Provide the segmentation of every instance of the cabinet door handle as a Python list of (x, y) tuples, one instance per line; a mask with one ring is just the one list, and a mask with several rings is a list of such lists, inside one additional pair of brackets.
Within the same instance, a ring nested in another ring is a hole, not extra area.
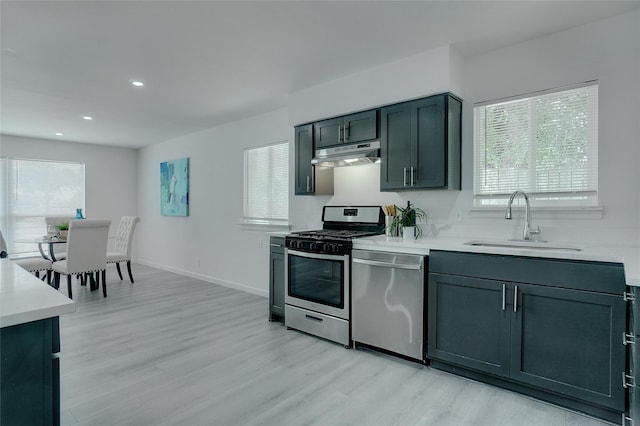
[(514, 310), (513, 308), (514, 313), (517, 312), (517, 307), (518, 291), (518, 287), (516, 284), (514, 291)]
[(306, 314), (305, 313), (305, 318), (316, 322), (323, 322), (323, 319), (319, 317), (314, 316)]
[(343, 128), (343, 139), (345, 142), (349, 140), (350, 134), (350, 127), (349, 127), (346, 125), (344, 125)]
[(411, 185), (413, 188), (414, 184), (414, 167), (412, 167), (410, 168), (411, 172)]
[(502, 310), (505, 311), (506, 311), (506, 284), (503, 283), (502, 286)]
[(311, 191), (310, 182), (310, 176), (307, 176), (306, 181), (307, 191), (309, 192)]
[(406, 187), (407, 185), (407, 178), (406, 180), (407, 174), (407, 169), (405, 166), (403, 169), (403, 186)]
[(342, 126), (339, 125), (338, 130), (338, 140), (339, 142), (343, 141), (343, 137), (342, 135), (343, 131)]
[(630, 388), (634, 388), (636, 387), (635, 380), (634, 376), (628, 375), (625, 370), (622, 372), (623, 388), (627, 389)]

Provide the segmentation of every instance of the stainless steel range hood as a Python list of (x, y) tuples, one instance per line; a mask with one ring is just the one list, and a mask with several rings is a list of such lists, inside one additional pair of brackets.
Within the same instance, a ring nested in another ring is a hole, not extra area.
[(347, 144), (329, 148), (321, 149), (315, 151), (315, 157), (311, 160), (311, 164), (316, 165), (331, 167), (351, 166), (375, 163), (380, 160), (380, 141), (372, 141), (363, 143), (351, 144)]

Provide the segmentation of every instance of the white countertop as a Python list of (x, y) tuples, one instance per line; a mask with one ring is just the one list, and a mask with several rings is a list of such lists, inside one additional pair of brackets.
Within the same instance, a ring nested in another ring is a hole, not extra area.
[[(374, 236), (373, 237), (359, 238), (353, 240), (353, 249), (358, 249), (428, 255), (430, 250), (439, 250), (519, 256), (605, 262), (622, 263), (624, 266), (626, 283), (630, 286), (640, 286), (640, 246), (593, 245), (569, 243), (565, 244), (555, 243), (547, 243), (552, 246), (564, 246), (580, 250), (522, 248), (468, 245), (464, 243), (475, 240), (471, 238), (426, 237), (415, 240), (404, 240), (400, 237)], [(481, 241), (500, 243), (500, 240), (492, 240), (485, 239)]]
[(8, 259), (0, 259), (0, 328), (6, 327), (58, 316), (62, 314), (75, 312), (75, 302), (26, 271)]

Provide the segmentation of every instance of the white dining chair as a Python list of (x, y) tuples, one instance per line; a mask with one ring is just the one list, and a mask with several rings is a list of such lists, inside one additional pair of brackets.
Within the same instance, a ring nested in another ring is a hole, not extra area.
[(123, 216), (120, 221), (117, 231), (115, 241), (115, 251), (107, 252), (107, 263), (115, 263), (121, 281), (123, 278), (120, 266), (120, 262), (126, 262), (129, 276), (131, 283), (134, 283), (131, 268), (131, 260), (132, 242), (134, 233), (136, 226), (140, 219), (135, 216)]
[(72, 275), (84, 275), (97, 273), (99, 287), (100, 275), (102, 276), (103, 297), (107, 297), (106, 286), (106, 253), (110, 220), (71, 220), (67, 240), (67, 259), (54, 262), (52, 267), (54, 275), (54, 287), (59, 288), (60, 274), (67, 275), (68, 298), (72, 298)]
[[(46, 229), (48, 233), (49, 226), (53, 226), (58, 225), (63, 223), (67, 223), (74, 219), (74, 216), (50, 216), (45, 218)], [(66, 246), (63, 244), (55, 244), (53, 246), (54, 256), (55, 260), (61, 260), (65, 259), (66, 255)], [(51, 259), (51, 255), (49, 252), (49, 256)]]
[[(52, 263), (50, 260), (40, 257), (28, 257), (24, 258), (9, 259), (19, 266), (31, 273), (35, 274), (39, 279), (41, 270), (46, 272), (47, 283), (51, 283), (51, 275)], [(0, 258), (4, 258), (8, 257), (8, 247), (1, 231), (0, 232)]]

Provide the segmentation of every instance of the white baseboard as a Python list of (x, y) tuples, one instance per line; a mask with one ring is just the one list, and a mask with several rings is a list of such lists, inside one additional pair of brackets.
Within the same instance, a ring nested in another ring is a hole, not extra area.
[(195, 273), (190, 271), (178, 268), (169, 267), (165, 265), (138, 259), (134, 259), (131, 263), (137, 263), (151, 267), (186, 276), (204, 281), (253, 294), (267, 298), (269, 297), (268, 291), (257, 289), (256, 288), (233, 282), (217, 278), (202, 274)]

